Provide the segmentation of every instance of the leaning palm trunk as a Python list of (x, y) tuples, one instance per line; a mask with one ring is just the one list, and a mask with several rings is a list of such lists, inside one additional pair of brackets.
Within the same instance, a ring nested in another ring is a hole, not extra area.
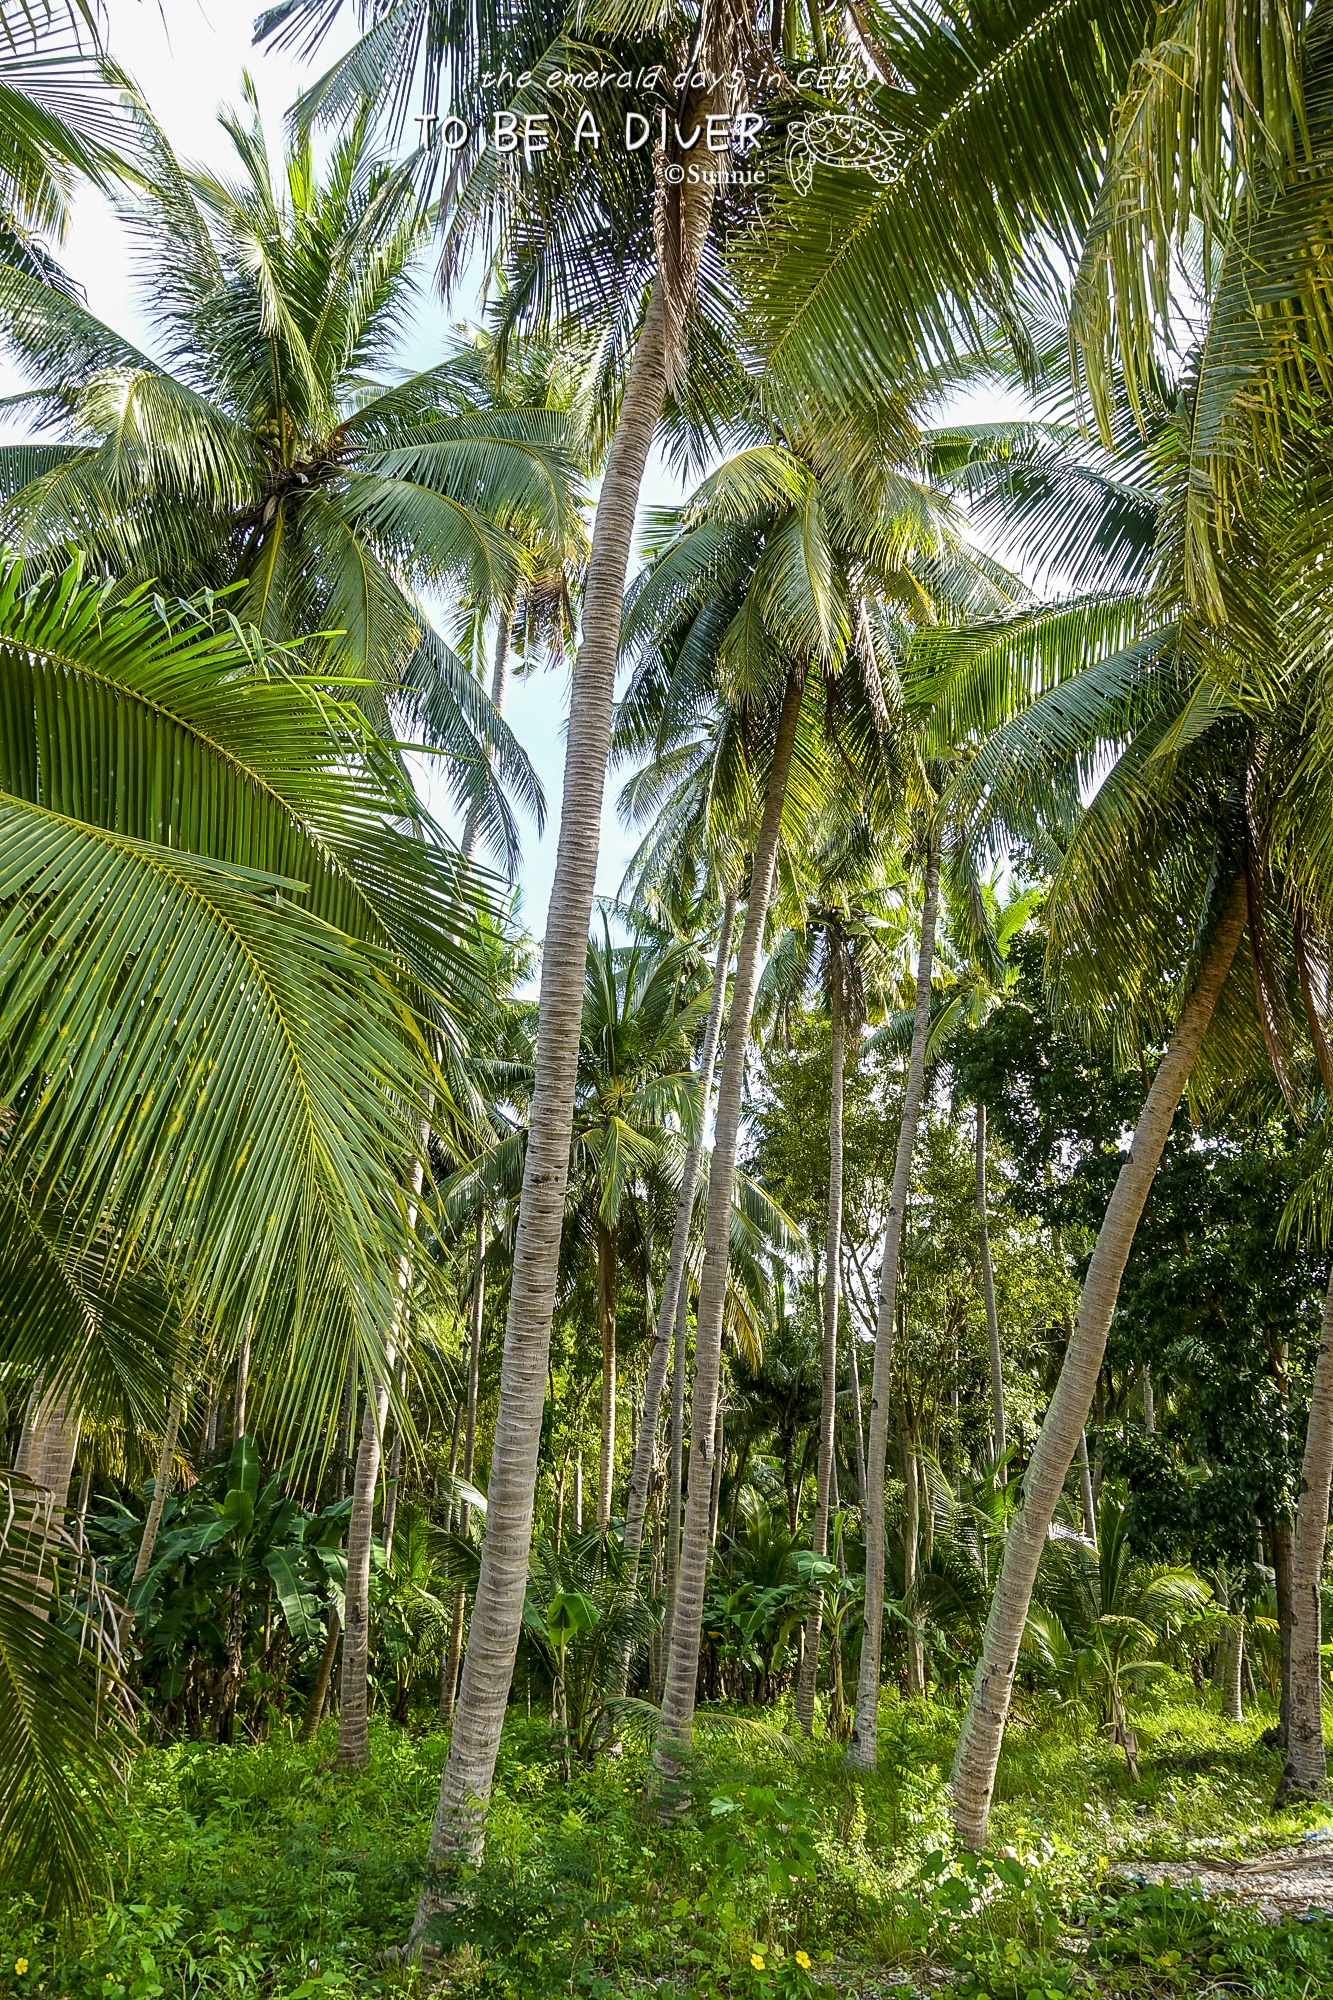
[(940, 835), (933, 828), (928, 836), (913, 1030), (881, 1270), (865, 1481), (865, 1526), (866, 1560), (864, 1627), (854, 1719), (846, 1756), (849, 1768), (867, 1772), (876, 1769), (880, 1670), (884, 1601), (885, 1557), (885, 1481), (901, 1245), (917, 1126), (923, 1096), (941, 855)]
[[(841, 963), (835, 949), (830, 955), (831, 1089), (829, 1135), (829, 1181), (826, 1226), (820, 1433), (812, 1549), (816, 1558), (827, 1558), (829, 1510), (833, 1466), (836, 1401), (837, 1348), (843, 1184), (844, 1043)], [(804, 1735), (812, 1735), (824, 1596), (819, 1582), (815, 1583), (805, 1629), (803, 1654), (795, 1706), (796, 1719)]]
[(1049, 1526), (1092, 1402), (1121, 1281), (1133, 1240), (1168, 1134), (1245, 925), (1247, 910), (1245, 878), (1234, 881), (1194, 987), (1187, 999), (1140, 1114), (1129, 1156), (1119, 1173), (1085, 1281), (1076, 1326), (1025, 1478), (1022, 1507), (1007, 1534), (1002, 1568), (994, 1595), (950, 1778), (955, 1826), (966, 1847), (979, 1849), (984, 1843), (991, 1797), (1022, 1635)]
[[(688, 1297), (685, 1275), (687, 1250), (723, 1012), (736, 904), (735, 889), (727, 888), (715, 960), (712, 995), (701, 1056), (699, 1076), (699, 1124), (686, 1152), (671, 1245), (645, 1384), (643, 1410), (627, 1495), (624, 1547), (633, 1573), (641, 1548), (659, 1412), (668, 1359), (674, 1345), (669, 1523), (667, 1548), (668, 1598), (664, 1642), (669, 1647), (678, 1565), (682, 1446), (684, 1351)], [(629, 1657), (626, 1651), (618, 1665), (616, 1692), (623, 1695), (627, 1684)]]
[(672, 1370), (671, 1439), (668, 1478), (666, 1589), (658, 1695), (660, 1699), (674, 1626), (679, 1567), (684, 1465), (684, 1398), (689, 1290), (687, 1280), (682, 1272), (674, 1332)]
[(481, 1566), (458, 1702), (413, 1930), (414, 1939), (444, 1903), (437, 1875), (443, 1864), (482, 1852), (483, 1827), (513, 1670), (527, 1583), (538, 1452), (572, 1133), (573, 1103), (592, 903), (625, 579), (639, 488), (667, 385), (661, 288), (651, 298), (626, 385), (599, 499), (584, 602), (582, 641), (574, 669), (558, 851), (543, 952), (536, 1072), (515, 1246)]
[[(471, 1306), (468, 1379), (462, 1479), (465, 1486), (470, 1486), (474, 1475), (476, 1429), (479, 1388), (480, 1349), (484, 1314), (486, 1221), (484, 1208), (478, 1217), (475, 1245), (475, 1281)], [(440, 1693), (439, 1720), (447, 1728), (452, 1722), (462, 1644), (465, 1601), (464, 1589), (461, 1583), (456, 1587), (452, 1609), (449, 1641)], [(470, 1526), (470, 1502), (463, 1497), (459, 1510), (459, 1536), (466, 1539)]]
[(1238, 1609), (1226, 1622), (1219, 1642), (1220, 1672), (1223, 1718), (1237, 1722), (1243, 1721), (1242, 1694), (1242, 1673), (1244, 1650), (1244, 1612)]
[(1333, 1469), (1333, 1278), (1326, 1296), (1320, 1343), (1316, 1361), (1303, 1460), (1292, 1558), (1290, 1672), (1286, 1760), (1275, 1803), (1280, 1804), (1291, 1796), (1324, 1797), (1327, 1789), (1327, 1768), (1323, 1734), (1321, 1649), (1321, 1587)]
[[(511, 628), (511, 614), (509, 606), (502, 604), (499, 615), (490, 694), (491, 703), (497, 715), (503, 715), (509, 676), (509, 659)], [(469, 864), (475, 861), (480, 842), (481, 824), (481, 806), (477, 804), (471, 808), (466, 819), (461, 847), (462, 858)]]
[[(373, 1534), (373, 1512), (380, 1471), (384, 1430), (389, 1401), (389, 1385), (399, 1351), (406, 1338), (406, 1316), (411, 1283), (411, 1251), (404, 1251), (398, 1261), (396, 1322), (387, 1346), (383, 1376), (373, 1376), (368, 1386), (354, 1473), (352, 1509), (349, 1519), (336, 1765), (339, 1770), (360, 1768), (368, 1759), (368, 1687), (369, 1587)], [(408, 1228), (413, 1229), (424, 1176), (425, 1134), (409, 1175)]]
[(703, 1265), (698, 1299), (692, 1401), (689, 1488), (677, 1586), (675, 1616), (654, 1761), (655, 1770), (668, 1778), (691, 1745), (705, 1580), (710, 1545), (715, 1437), (718, 1413), (721, 1349), (736, 1152), (746, 1049), (761, 963), (763, 934), (776, 862), (783, 809), (804, 688), (803, 672), (789, 676), (778, 722), (760, 830), (753, 861), (747, 915), (739, 950), (720, 1082), (706, 1211)]
[(992, 1404), (994, 1456), (997, 1462), (1004, 1458), (1007, 1446), (1002, 1366), (994, 1282), (989, 1241), (987, 1175), (987, 1122), (985, 1105), (979, 1099), (976, 1110), (976, 1199), (978, 1218), (979, 1259), (987, 1326)]
[(153, 1495), (148, 1512), (132, 1578), (132, 1588), (144, 1578), (150, 1566), (165, 1503), (170, 1487), (171, 1472), (184, 1399), (184, 1365), (182, 1360), (177, 1365), (173, 1378), (168, 1407), (166, 1426), (156, 1470)]

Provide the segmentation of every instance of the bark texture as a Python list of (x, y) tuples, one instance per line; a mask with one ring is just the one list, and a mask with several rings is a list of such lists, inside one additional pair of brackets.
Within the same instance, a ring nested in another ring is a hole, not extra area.
[(142, 1580), (150, 1566), (166, 1499), (170, 1489), (171, 1474), (184, 1399), (184, 1380), (183, 1365), (178, 1364), (171, 1388), (165, 1429), (156, 1469), (153, 1495), (148, 1512), (132, 1578), (131, 1589)]
[[(470, 1315), (469, 1359), (462, 1479), (469, 1486), (474, 1476), (476, 1429), (479, 1389), (480, 1352), (484, 1310), (485, 1279), (486, 1222), (484, 1210), (477, 1222), (475, 1250), (475, 1279)], [(463, 1638), (465, 1593), (461, 1584), (456, 1587), (452, 1609), (449, 1642), (441, 1684), (439, 1720), (447, 1728), (452, 1722)], [(468, 1535), (470, 1523), (470, 1503), (465, 1497), (460, 1503), (458, 1532), (463, 1538)]]
[(617, 1384), (616, 1313), (619, 1260), (617, 1231), (598, 1220), (597, 1228), (597, 1273), (598, 1307), (602, 1346), (601, 1414), (597, 1524), (598, 1530), (604, 1533), (609, 1526), (612, 1510), (616, 1434)]
[(17, 1475), (52, 1494), (55, 1507), (62, 1510), (66, 1506), (81, 1426), (72, 1398), (63, 1389), (44, 1393), (39, 1380), (29, 1399), (14, 1468)]
[(929, 835), (923, 892), (922, 925), (916, 981), (914, 1023), (884, 1247), (878, 1306), (865, 1481), (866, 1582), (863, 1641), (854, 1716), (846, 1757), (849, 1768), (867, 1772), (876, 1769), (879, 1695), (885, 1583), (885, 1480), (902, 1237), (917, 1127), (923, 1093), (941, 857), (940, 836), (934, 831)]
[(1227, 1620), (1219, 1643), (1221, 1678), (1222, 1712), (1224, 1718), (1238, 1723), (1243, 1720), (1242, 1699), (1242, 1669), (1244, 1646), (1244, 1622), (1242, 1613), (1236, 1612)]
[(739, 950), (722, 1067), (708, 1189), (703, 1262), (698, 1301), (692, 1400), (689, 1486), (678, 1578), (675, 1617), (654, 1760), (654, 1769), (669, 1778), (691, 1746), (704, 1592), (710, 1542), (715, 1430), (719, 1401), (721, 1346), (737, 1143), (747, 1041), (761, 966), (763, 934), (776, 863), (782, 815), (804, 687), (804, 675), (795, 672), (789, 678), (778, 721), (759, 835), (756, 843), (747, 913)]
[(1321, 1798), (1327, 1793), (1327, 1766), (1323, 1735), (1320, 1586), (1325, 1552), (1333, 1462), (1333, 1279), (1329, 1282), (1313, 1380), (1292, 1555), (1290, 1680), (1286, 1762), (1276, 1797), (1279, 1804), (1294, 1795)]
[(1244, 874), (1235, 879), (1205, 954), (1196, 984), (1186, 1000), (1139, 1117), (1130, 1152), (1119, 1173), (1085, 1281), (1076, 1326), (1025, 1477), (1023, 1503), (1010, 1528), (950, 1778), (954, 1822), (963, 1844), (977, 1850), (984, 1844), (990, 1804), (1021, 1639), (1050, 1522), (1092, 1403), (1120, 1284), (1136, 1231), (1170, 1128), (1245, 925), (1247, 908)]
[(416, 1939), (447, 1897), (439, 1871), (459, 1856), (478, 1857), (521, 1624), (530, 1549), (538, 1451), (569, 1159), (586, 962), (624, 590), (638, 491), (667, 386), (661, 292), (654, 290), (632, 362), (600, 492), (584, 600), (582, 640), (573, 675), (558, 850), (543, 952), (536, 1070), (515, 1246), (481, 1568), (455, 1718), (413, 1931)]
[[(812, 1551), (817, 1558), (826, 1558), (834, 1450), (843, 1190), (844, 1025), (841, 959), (837, 952), (832, 950), (830, 983), (831, 1077), (829, 1136), (829, 1177), (825, 1243), (824, 1319), (821, 1364), (821, 1405), (815, 1512), (812, 1528)], [(804, 1735), (812, 1735), (823, 1610), (823, 1588), (816, 1582), (805, 1627), (804, 1646), (795, 1704), (796, 1721)]]
[[(368, 1759), (368, 1657), (369, 1591), (375, 1497), (379, 1481), (390, 1379), (406, 1335), (406, 1315), (411, 1286), (411, 1256), (406, 1250), (398, 1261), (396, 1321), (386, 1348), (384, 1374), (369, 1383), (354, 1471), (352, 1509), (349, 1519), (336, 1766), (341, 1770), (360, 1768)], [(425, 1136), (423, 1132), (420, 1152), (409, 1173), (408, 1227), (413, 1229), (424, 1176)]]
[(987, 1327), (992, 1407), (993, 1447), (996, 1460), (1003, 1460), (1007, 1446), (1003, 1377), (998, 1323), (988, 1224), (987, 1149), (987, 1117), (984, 1103), (978, 1102), (976, 1109), (976, 1129), (975, 1138), (979, 1260)]

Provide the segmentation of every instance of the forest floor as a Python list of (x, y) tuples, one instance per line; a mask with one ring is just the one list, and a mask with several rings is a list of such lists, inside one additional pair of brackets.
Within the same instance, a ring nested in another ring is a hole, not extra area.
[[(444, 1737), (376, 1724), (369, 1767), (351, 1778), (331, 1772), (332, 1733), (298, 1747), (281, 1724), (268, 1744), (244, 1748), (176, 1744), (142, 1754), (117, 1817), (116, 1895), (63, 1938), (19, 1905), (0, 1912), (0, 1993), (56, 2000), (316, 1999), (435, 1990), (479, 2000), (678, 1995), (907, 2000), (906, 1990), (977, 2000), (1060, 2000), (1071, 1993), (1154, 2000), (1202, 1994), (1304, 2000), (1333, 1995), (1333, 1808), (1269, 1813), (1281, 1759), (1259, 1741), (1272, 1716), (1265, 1704), (1238, 1726), (1201, 1706), (1186, 1682), (1165, 1683), (1137, 1706), (1141, 1784), (1130, 1784), (1122, 1752), (1031, 1703), (1010, 1734), (999, 1776), (988, 1858), (960, 1856), (950, 1842), (943, 1783), (960, 1714), (947, 1703), (884, 1701), (879, 1775), (850, 1783), (832, 1743), (806, 1753), (757, 1722), (709, 1723), (686, 1805), (666, 1827), (642, 1809), (643, 1750), (635, 1744), (562, 1782), (546, 1731), (514, 1711), (503, 1745), (484, 1868), (461, 1885), (439, 1963), (425, 1974), (380, 1958), (406, 1935), (446, 1746)], [(1298, 1864), (1274, 1873), (1235, 1868), (1277, 1849)]]

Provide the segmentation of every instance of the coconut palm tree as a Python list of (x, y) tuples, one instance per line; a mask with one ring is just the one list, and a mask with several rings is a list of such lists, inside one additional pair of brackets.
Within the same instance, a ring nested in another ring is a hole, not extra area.
[(101, 56), (98, 13), (89, 0), (65, 0), (65, 5), (33, 7), (30, 0), (7, 0), (0, 8), (0, 213), (0, 262), (67, 291), (71, 288), (47, 246), (62, 241), (68, 224), (70, 194), (78, 176), (105, 191), (133, 171), (116, 149), (130, 137), (107, 83), (120, 80)]
[(241, 169), (238, 186), (182, 167), (144, 111), (137, 121), (149, 175), (126, 220), (151, 249), (151, 307), (162, 358), (139, 351), (74, 300), (21, 271), (0, 271), (0, 335), (32, 384), (19, 405), (53, 433), (53, 441), (0, 450), (0, 531), (34, 574), (77, 557), (103, 574), (184, 594), (235, 586), (229, 609), (272, 639), (326, 635), (309, 646), (386, 730), (390, 717), (435, 748), (460, 806), (513, 862), (518, 835), (495, 773), (540, 815), (541, 797), (526, 759), (423, 606), (420, 593), (434, 590), (484, 615), (499, 601), (512, 606), (528, 565), (524, 538), (564, 539), (569, 531), (573, 469), (563, 450), (564, 418), (552, 411), (467, 408), (450, 361), (399, 382), (384, 378), (412, 296), (413, 266), (433, 225), (408, 166), (391, 167), (360, 116), (317, 176), (308, 143), (291, 151), (276, 175), (248, 85), (247, 113), (223, 118)]

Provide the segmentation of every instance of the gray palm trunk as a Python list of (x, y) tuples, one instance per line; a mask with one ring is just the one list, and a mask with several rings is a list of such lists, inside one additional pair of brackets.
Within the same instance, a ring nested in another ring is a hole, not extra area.
[(1227, 1619), (1219, 1643), (1220, 1686), (1222, 1698), (1222, 1712), (1224, 1719), (1239, 1722), (1243, 1720), (1242, 1697), (1242, 1672), (1244, 1648), (1244, 1613), (1238, 1609)]
[(863, 1641), (854, 1716), (847, 1753), (848, 1767), (873, 1772), (877, 1763), (878, 1712), (885, 1581), (885, 1483), (901, 1249), (912, 1162), (924, 1085), (941, 855), (940, 835), (933, 828), (928, 838), (912, 1038), (881, 1269), (865, 1480), (866, 1579)]
[[(511, 626), (510, 606), (503, 605), (500, 611), (496, 639), (490, 695), (491, 703), (497, 715), (503, 715), (508, 685)], [(474, 806), (467, 816), (461, 846), (462, 857), (468, 864), (475, 861), (480, 842), (481, 820), (480, 807)]]
[(247, 1316), (237, 1357), (232, 1426), (233, 1441), (246, 1434), (249, 1376), (250, 1367), (252, 1323), (251, 1318)]
[(698, 1300), (691, 1414), (690, 1475), (676, 1597), (675, 1616), (654, 1759), (655, 1772), (670, 1778), (691, 1743), (700, 1644), (704, 1587), (709, 1554), (722, 1335), (737, 1143), (747, 1042), (761, 964), (763, 934), (776, 863), (784, 802), (804, 689), (804, 674), (797, 671), (789, 677), (778, 721), (759, 834), (754, 855), (746, 919), (739, 949), (719, 1091), (706, 1211), (703, 1262)]
[(132, 1578), (131, 1587), (142, 1581), (150, 1566), (165, 1504), (170, 1488), (171, 1474), (184, 1399), (184, 1366), (182, 1361), (177, 1364), (170, 1392), (165, 1430), (157, 1464), (152, 1500), (148, 1511)]
[(1321, 1586), (1333, 1469), (1333, 1279), (1329, 1280), (1313, 1382), (1300, 1485), (1291, 1574), (1291, 1628), (1286, 1760), (1278, 1791), (1278, 1804), (1291, 1796), (1324, 1797), (1327, 1791), (1327, 1768), (1323, 1730), (1321, 1653)]
[(978, 1219), (979, 1260), (987, 1325), (992, 1409), (994, 1457), (1002, 1461), (1007, 1448), (1003, 1377), (998, 1322), (988, 1225), (987, 1154), (987, 1119), (985, 1105), (979, 1101), (976, 1108), (976, 1200)]
[(849, 1313), (849, 1372), (855, 1468), (857, 1479), (858, 1501), (864, 1516), (866, 1501), (865, 1441), (860, 1388), (858, 1352), (859, 1338), (854, 1316)]
[(1004, 1554), (950, 1778), (954, 1824), (965, 1846), (978, 1850), (984, 1843), (990, 1804), (1022, 1636), (1051, 1519), (1090, 1410), (1121, 1281), (1133, 1240), (1168, 1134), (1246, 923), (1247, 905), (1244, 875), (1234, 881), (1208, 946), (1194, 987), (1186, 1000), (1139, 1117), (1129, 1156), (1119, 1173), (1084, 1284), (1076, 1326), (1025, 1477), (1023, 1503), (1007, 1535)]
[(29, 1396), (14, 1469), (18, 1476), (49, 1493), (57, 1509), (65, 1508), (82, 1425), (72, 1394), (63, 1386), (47, 1393), (39, 1379)]
[[(829, 1178), (826, 1222), (820, 1427), (815, 1509), (812, 1531), (812, 1551), (817, 1558), (826, 1559), (834, 1451), (843, 1183), (844, 1026), (841, 959), (830, 938), (831, 1089), (829, 1131)], [(812, 1735), (823, 1610), (823, 1591), (816, 1581), (806, 1622), (803, 1653), (795, 1705), (796, 1720), (804, 1735)]]
[(687, 1330), (688, 1326), (688, 1284), (682, 1272), (673, 1338), (670, 1455), (668, 1475), (666, 1575), (666, 1587), (660, 1667), (662, 1672), (656, 1693), (660, 1696), (674, 1623), (678, 1585), (684, 1473), (684, 1416)]
[[(679, 1555), (685, 1339), (689, 1292), (685, 1280), (689, 1236), (712, 1089), (712, 1082), (724, 1008), (736, 906), (735, 889), (727, 888), (714, 964), (713, 987), (700, 1061), (698, 1130), (687, 1146), (669, 1254), (645, 1384), (642, 1418), (631, 1470), (627, 1500), (624, 1545), (632, 1571), (636, 1566), (642, 1542), (658, 1419), (668, 1360), (674, 1347), (671, 1462), (667, 1562), (667, 1604), (664, 1644), (669, 1647)], [(617, 1691), (623, 1694), (627, 1682), (628, 1655), (618, 1670)]]
[(638, 492), (667, 386), (661, 288), (653, 292), (627, 380), (597, 508), (584, 603), (582, 641), (574, 668), (558, 850), (544, 944), (535, 1078), (514, 1255), (480, 1573), (454, 1724), (428, 1851), (427, 1872), (413, 1926), (414, 1940), (448, 1898), (440, 1872), (460, 1857), (479, 1857), (522, 1619), (530, 1551), (538, 1452), (568, 1173), (587, 952), (624, 591)]
[[(486, 1224), (484, 1208), (477, 1220), (475, 1248), (475, 1277), (470, 1316), (469, 1359), (462, 1478), (470, 1486), (474, 1476), (476, 1429), (479, 1388), (480, 1348), (484, 1313)], [(447, 1727), (452, 1721), (463, 1638), (465, 1595), (463, 1585), (456, 1586), (451, 1615), (449, 1644), (441, 1683), (439, 1717), (441, 1724)], [(458, 1531), (461, 1537), (467, 1537), (470, 1523), (470, 1502), (464, 1497), (459, 1508)]]
[[(386, 1346), (384, 1374), (372, 1377), (366, 1396), (354, 1473), (352, 1507), (349, 1519), (336, 1766), (341, 1770), (360, 1768), (368, 1759), (368, 1691), (369, 1585), (373, 1537), (373, 1513), (380, 1472), (384, 1432), (390, 1396), (390, 1379), (406, 1336), (406, 1320), (412, 1273), (410, 1250), (399, 1257), (396, 1278), (396, 1321)], [(424, 1176), (424, 1133), (421, 1152), (412, 1164), (408, 1178), (408, 1229), (413, 1229)]]
[(602, 1345), (602, 1368), (597, 1526), (602, 1533), (609, 1527), (612, 1511), (616, 1440), (617, 1382), (616, 1312), (619, 1262), (617, 1230), (608, 1227), (599, 1219), (597, 1225), (597, 1272), (598, 1306)]

